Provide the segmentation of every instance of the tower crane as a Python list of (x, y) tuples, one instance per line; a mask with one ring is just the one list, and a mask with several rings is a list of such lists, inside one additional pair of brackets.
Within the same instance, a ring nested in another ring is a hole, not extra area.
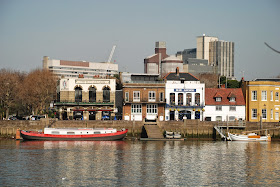
[(111, 52), (107, 62), (110, 63), (112, 59), (112, 57), (114, 53), (116, 46), (117, 45), (114, 45)]
[(280, 51), (277, 50), (268, 45), (265, 41), (264, 44), (275, 52), (279, 53), (280, 55)]

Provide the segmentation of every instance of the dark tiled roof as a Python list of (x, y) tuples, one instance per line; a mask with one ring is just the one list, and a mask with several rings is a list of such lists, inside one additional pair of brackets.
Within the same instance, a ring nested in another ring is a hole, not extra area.
[[(206, 88), (205, 91), (205, 105), (245, 105), (245, 101), (243, 96), (242, 89), (240, 88)], [(218, 95), (223, 99), (219, 102), (218, 103), (215, 99), (215, 95), (216, 96)], [(229, 101), (229, 97), (235, 97), (235, 102), (231, 102)]]
[(280, 82), (280, 78), (259, 78), (255, 79), (255, 81), (269, 81)]
[(179, 75), (178, 75), (175, 73), (171, 73), (167, 74), (164, 78), (164, 79), (169, 80), (177, 80), (192, 81), (198, 81), (200, 80), (191, 74), (189, 73), (179, 73)]

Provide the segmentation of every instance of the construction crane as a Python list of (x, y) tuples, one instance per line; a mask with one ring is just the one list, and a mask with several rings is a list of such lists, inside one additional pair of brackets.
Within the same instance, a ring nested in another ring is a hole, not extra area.
[(112, 57), (114, 53), (116, 46), (117, 45), (114, 45), (111, 52), (107, 62), (110, 63), (112, 59)]
[(279, 53), (280, 55), (280, 51), (277, 50), (268, 45), (265, 41), (264, 43), (265, 45), (275, 52)]

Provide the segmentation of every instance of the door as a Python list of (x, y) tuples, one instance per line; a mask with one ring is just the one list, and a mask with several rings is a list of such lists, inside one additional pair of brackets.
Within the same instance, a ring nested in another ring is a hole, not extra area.
[(175, 112), (174, 111), (170, 111), (170, 120), (174, 120), (175, 116)]

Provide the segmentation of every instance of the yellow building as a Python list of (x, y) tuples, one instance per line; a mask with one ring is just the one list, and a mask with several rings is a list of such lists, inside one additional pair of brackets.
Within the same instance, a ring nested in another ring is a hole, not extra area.
[(277, 79), (257, 79), (254, 81), (248, 81), (244, 82), (242, 88), (246, 103), (246, 119), (247, 121), (256, 122), (260, 121), (261, 117), (263, 122), (279, 122), (280, 103), (279, 99), (280, 85), (280, 79), (276, 78)]

